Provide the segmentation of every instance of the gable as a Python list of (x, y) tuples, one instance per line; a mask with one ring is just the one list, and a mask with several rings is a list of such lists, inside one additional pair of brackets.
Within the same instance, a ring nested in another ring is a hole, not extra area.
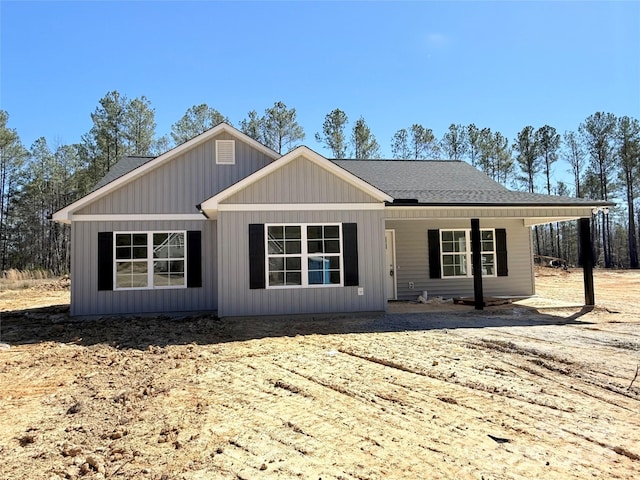
[(228, 210), (238, 210), (257, 209), (274, 210), (273, 205), (279, 205), (278, 209), (353, 209), (357, 210), (384, 208), (384, 202), (389, 202), (394, 199), (384, 192), (304, 146), (300, 146), (282, 157), (219, 193), (205, 200), (200, 206), (201, 211), (209, 217), (216, 216), (219, 207)]
[[(204, 198), (208, 198), (265, 166), (281, 156), (227, 124), (220, 124), (183, 144), (127, 172), (52, 215), (55, 221), (70, 222), (76, 214), (92, 215), (125, 214), (198, 214), (196, 207)], [(234, 140), (233, 148), (234, 162), (220, 163), (217, 157), (216, 144), (220, 140)]]
[(282, 204), (305, 203), (368, 203), (381, 201), (341, 178), (304, 156), (300, 155), (282, 167), (272, 172), (243, 189), (220, 202), (222, 204)]

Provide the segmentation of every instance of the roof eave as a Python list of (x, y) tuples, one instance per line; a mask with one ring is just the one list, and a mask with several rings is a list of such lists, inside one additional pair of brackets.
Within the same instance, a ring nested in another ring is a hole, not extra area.
[(549, 202), (540, 203), (524, 202), (520, 203), (516, 202), (507, 203), (503, 202), (492, 202), (482, 203), (476, 202), (472, 203), (452, 202), (429, 202), (401, 203), (385, 202), (386, 207), (405, 208), (430, 207), (440, 207), (481, 208), (494, 208), (498, 207), (505, 208), (521, 208), (525, 207), (530, 208), (554, 207), (563, 208), (582, 208), (605, 207), (615, 207), (616, 203), (605, 201), (592, 201), (594, 202), (574, 203), (569, 202), (565, 203)]

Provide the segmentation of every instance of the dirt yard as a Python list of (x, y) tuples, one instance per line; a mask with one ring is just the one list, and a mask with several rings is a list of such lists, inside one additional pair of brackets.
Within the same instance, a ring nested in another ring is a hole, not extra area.
[[(65, 309), (69, 294), (53, 285), (26, 290), (0, 292), (0, 342), (11, 346), (0, 350), (0, 479), (116, 478), (137, 479), (450, 479), (640, 479), (640, 377), (631, 385), (640, 361), (640, 272), (595, 272), (597, 306), (592, 312), (575, 308), (537, 311), (514, 304), (477, 311), (465, 306), (366, 317), (322, 319), (219, 320), (208, 317), (176, 318), (116, 318), (70, 323)], [(541, 270), (536, 280), (539, 296), (579, 302), (583, 300), (581, 271)]]

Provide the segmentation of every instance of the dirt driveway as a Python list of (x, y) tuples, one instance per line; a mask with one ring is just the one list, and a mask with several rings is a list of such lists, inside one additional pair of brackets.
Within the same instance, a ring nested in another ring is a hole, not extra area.
[[(219, 320), (212, 318), (118, 318), (80, 323), (69, 322), (62, 308), (22, 310), (25, 306), (68, 301), (68, 291), (40, 291), (0, 292), (1, 339), (12, 347), (0, 352), (0, 478), (271, 479), (350, 479), (421, 478), (526, 479), (640, 478), (640, 378), (630, 387), (640, 359), (640, 308), (635, 297), (640, 290), (640, 272), (596, 272), (597, 307), (592, 312), (576, 309), (534, 311), (514, 304), (478, 312), (462, 306), (447, 311), (326, 319)], [(582, 300), (581, 272), (539, 271), (538, 294), (578, 302)]]

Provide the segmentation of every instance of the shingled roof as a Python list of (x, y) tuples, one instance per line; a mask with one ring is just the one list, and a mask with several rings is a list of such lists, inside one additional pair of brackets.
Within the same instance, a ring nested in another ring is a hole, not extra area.
[(411, 203), (428, 206), (476, 205), (499, 206), (565, 206), (608, 205), (609, 203), (586, 199), (511, 191), (464, 161), (439, 160), (332, 160), (335, 164), (345, 169), (393, 197), (396, 203), (406, 205)]
[[(511, 206), (565, 206), (610, 205), (609, 202), (578, 198), (511, 191), (465, 161), (445, 160), (341, 160), (332, 160), (332, 162), (394, 198), (396, 203), (404, 205), (445, 206), (462, 205)], [(156, 157), (131, 156), (120, 159), (95, 186), (92, 192), (150, 161)]]
[(104, 177), (95, 185), (91, 191), (94, 191), (111, 182), (135, 169), (153, 159), (157, 157), (145, 156), (128, 156), (124, 157), (114, 164)]

